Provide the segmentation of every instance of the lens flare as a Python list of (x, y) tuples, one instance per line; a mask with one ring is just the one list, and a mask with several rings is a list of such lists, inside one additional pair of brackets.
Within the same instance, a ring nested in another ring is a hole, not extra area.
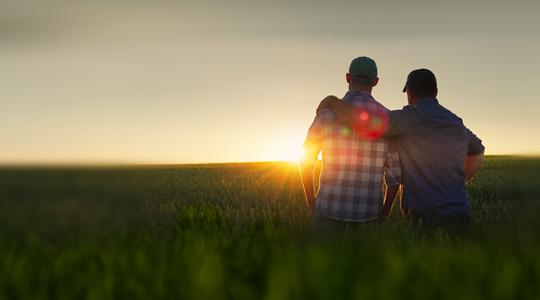
[(359, 116), (360, 120), (363, 121), (368, 121), (370, 116), (368, 112), (366, 111), (362, 111)]
[(343, 126), (341, 126), (340, 132), (341, 130), (341, 135), (345, 137), (350, 136), (350, 135), (352, 132), (352, 131), (349, 127)]
[(357, 134), (362, 137), (366, 139), (371, 140), (377, 139), (383, 136), (387, 129), (388, 125), (388, 115), (386, 111), (379, 108), (373, 109), (362, 108), (358, 114), (357, 119), (357, 125), (354, 129)]

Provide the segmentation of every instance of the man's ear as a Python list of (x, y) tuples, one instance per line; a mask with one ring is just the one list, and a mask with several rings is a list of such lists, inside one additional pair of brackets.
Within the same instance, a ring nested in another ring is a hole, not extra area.
[(346, 79), (347, 83), (350, 83), (351, 79), (350, 73), (346, 73)]
[(410, 105), (414, 105), (414, 98), (415, 96), (411, 93), (409, 89), (407, 89), (406, 92), (407, 96), (407, 100)]
[(378, 76), (377, 78), (375, 78), (373, 82), (373, 86), (376, 86), (378, 84), (379, 80)]

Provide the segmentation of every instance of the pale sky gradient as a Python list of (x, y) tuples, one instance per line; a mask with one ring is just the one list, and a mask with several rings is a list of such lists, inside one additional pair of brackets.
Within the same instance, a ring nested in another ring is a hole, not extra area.
[(381, 80), (373, 95), (390, 109), (397, 109), (406, 104), (406, 96), (401, 93), (406, 76), (414, 68), (427, 67), (434, 71), (439, 81), (439, 101), (464, 119), (466, 125), (483, 140), (489, 154), (523, 154), (540, 153), (539, 125), (540, 41), (540, 1), (478, 1), (471, 5), (468, 1), (295, 1), (213, 1), (66, 1), (10, 1), (0, 0), (0, 163), (115, 163), (180, 163), (285, 160), (300, 147), (321, 99), (330, 94), (342, 95), (348, 90), (344, 77), (350, 60), (363, 54), (377, 60)]

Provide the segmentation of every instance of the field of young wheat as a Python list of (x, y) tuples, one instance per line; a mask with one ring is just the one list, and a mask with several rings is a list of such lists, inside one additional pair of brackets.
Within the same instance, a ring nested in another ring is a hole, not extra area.
[(311, 235), (311, 217), (304, 203), (297, 166), (289, 163), (266, 163), (116, 168), (4, 168), (0, 170), (0, 299), (7, 299), (257, 299), (335, 299), (346, 298), (371, 299), (540, 299), (540, 175), (540, 159), (521, 157), (489, 157), (480, 173), (468, 186), (472, 209), (473, 230), (470, 237), (452, 241), (442, 233), (427, 238), (402, 219), (397, 206), (385, 224), (367, 227), (353, 236), (330, 242), (319, 241)]

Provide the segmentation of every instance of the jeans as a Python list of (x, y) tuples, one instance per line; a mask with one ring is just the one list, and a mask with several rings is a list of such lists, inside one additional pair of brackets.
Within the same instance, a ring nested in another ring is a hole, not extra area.
[(317, 237), (328, 238), (338, 238), (342, 237), (347, 233), (355, 233), (364, 228), (378, 223), (378, 219), (372, 220), (373, 221), (358, 222), (342, 221), (329, 218), (321, 214), (316, 212), (314, 216), (313, 223), (313, 232)]
[(405, 217), (416, 226), (417, 226), (424, 232), (428, 234), (432, 234), (438, 231), (448, 234), (451, 237), (463, 237), (468, 235), (470, 231), (470, 219), (469, 214), (454, 214), (442, 216), (430, 216), (420, 215), (411, 210), (405, 212)]

